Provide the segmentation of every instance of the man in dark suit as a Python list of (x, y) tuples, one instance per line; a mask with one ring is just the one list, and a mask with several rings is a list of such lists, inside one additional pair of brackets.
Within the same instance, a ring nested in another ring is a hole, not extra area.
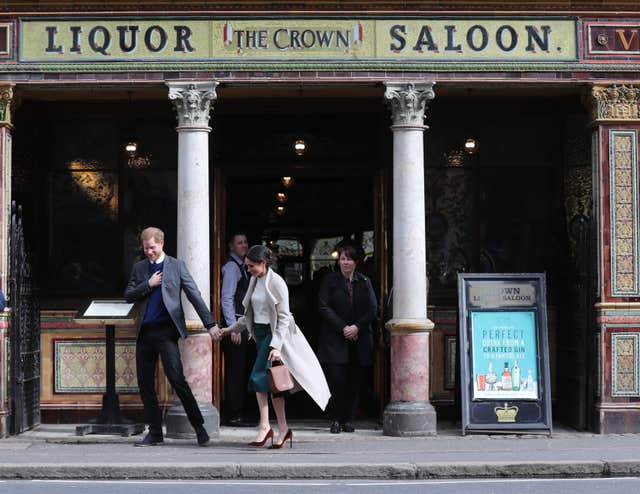
[(216, 324), (184, 262), (163, 253), (164, 233), (159, 228), (149, 227), (141, 233), (142, 248), (147, 259), (135, 263), (124, 295), (128, 302), (135, 302), (138, 308), (136, 354), (137, 378), (149, 432), (136, 446), (152, 446), (163, 442), (162, 417), (155, 388), (155, 378), (158, 356), (160, 356), (167, 377), (181, 401), (190, 422), (196, 432), (198, 445), (203, 446), (209, 444), (209, 436), (204, 427), (204, 420), (194, 396), (184, 376), (177, 339), (187, 337), (185, 319), (180, 296), (183, 290), (207, 329), (214, 328)]

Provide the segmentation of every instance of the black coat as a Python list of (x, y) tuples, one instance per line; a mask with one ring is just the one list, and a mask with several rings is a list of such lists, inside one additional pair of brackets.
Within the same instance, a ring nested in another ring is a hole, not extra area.
[(373, 340), (371, 324), (377, 313), (377, 304), (371, 281), (361, 273), (355, 272), (353, 279), (353, 304), (350, 303), (346, 280), (340, 272), (333, 272), (325, 275), (322, 280), (319, 295), (319, 309), (321, 320), (318, 348), (318, 357), (321, 362), (332, 364), (347, 364), (349, 359), (349, 346), (351, 342), (343, 336), (343, 327), (354, 324), (359, 328), (358, 338), (356, 345), (360, 365), (369, 366), (373, 364)]

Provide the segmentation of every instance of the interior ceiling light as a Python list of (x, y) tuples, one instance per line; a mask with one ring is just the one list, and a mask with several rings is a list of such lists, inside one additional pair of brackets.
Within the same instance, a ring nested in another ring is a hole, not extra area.
[(282, 205), (278, 205), (277, 207), (276, 205), (275, 211), (277, 214), (281, 216), (286, 212), (286, 208)]
[(279, 203), (284, 203), (286, 202), (288, 198), (286, 194), (283, 192), (279, 192), (276, 194), (276, 198)]
[(125, 146), (125, 151), (130, 154), (132, 154), (132, 155), (136, 153), (138, 146), (136, 142), (134, 141), (130, 141), (132, 142), (128, 142)]
[(281, 179), (282, 184), (286, 187), (288, 188), (292, 186), (294, 182), (294, 179), (290, 176), (283, 176)]
[(473, 154), (477, 152), (478, 146), (478, 142), (476, 139), (472, 138), (468, 138), (465, 142), (464, 146), (465, 150), (468, 154)]
[(296, 155), (300, 156), (304, 154), (306, 150), (306, 144), (304, 140), (303, 139), (299, 139), (295, 141), (294, 146), (294, 150), (296, 154)]

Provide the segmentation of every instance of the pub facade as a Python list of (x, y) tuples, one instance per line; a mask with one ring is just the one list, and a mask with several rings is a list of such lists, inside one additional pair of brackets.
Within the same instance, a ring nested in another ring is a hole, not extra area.
[[(43, 422), (82, 423), (100, 411), (105, 383), (104, 322), (79, 317), (91, 300), (121, 297), (132, 264), (140, 254), (138, 234), (146, 226), (160, 226), (167, 235), (165, 251), (184, 260), (217, 319), (220, 313), (220, 269), (230, 232), (245, 231), (251, 243), (267, 243), (277, 252), (277, 268), (290, 287), (292, 311), (313, 346), (318, 337), (317, 288), (321, 274), (335, 265), (334, 246), (346, 238), (361, 244), (366, 257), (359, 268), (372, 278), (380, 308), (375, 334), (375, 363), (361, 392), (358, 417), (380, 420), (385, 434), (404, 436), (435, 434), (438, 421), (455, 420), (460, 414), (460, 395), (456, 273), (546, 273), (551, 395), (554, 419), (569, 426), (600, 432), (638, 432), (640, 409), (640, 217), (638, 167), (640, 107), (640, 15), (630, 2), (522, 2), (507, 6), (483, 2), (415, 2), (271, 2), (268, 10), (253, 1), (234, 2), (173, 3), (171, 9), (143, 0), (135, 11), (115, 3), (8, 2), (0, 19), (0, 283), (9, 300), (0, 332), (0, 435), (15, 432), (17, 366), (24, 365), (11, 343), (18, 294), (12, 264), (13, 221), (19, 206), (39, 304), (37, 408)], [(223, 355), (185, 303), (190, 335), (181, 345), (186, 376), (212, 422), (225, 417)], [(116, 326), (116, 386), (124, 415), (139, 419), (142, 407), (136, 389), (134, 320), (128, 318)], [(295, 417), (323, 419), (305, 397), (295, 396), (288, 406)], [(177, 413), (169, 386), (161, 372), (156, 386), (167, 413)]]

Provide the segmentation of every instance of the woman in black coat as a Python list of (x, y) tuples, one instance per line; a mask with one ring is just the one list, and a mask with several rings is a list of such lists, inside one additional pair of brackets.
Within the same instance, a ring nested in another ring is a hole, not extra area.
[(349, 244), (338, 248), (340, 272), (330, 272), (323, 277), (319, 294), (319, 310), (322, 321), (319, 334), (318, 357), (325, 370), (333, 401), (333, 422), (330, 429), (331, 433), (351, 432), (355, 430), (352, 424), (357, 395), (365, 369), (373, 365), (373, 341), (371, 324), (376, 315), (377, 305), (371, 281), (364, 275), (356, 271), (359, 258), (357, 249)]

